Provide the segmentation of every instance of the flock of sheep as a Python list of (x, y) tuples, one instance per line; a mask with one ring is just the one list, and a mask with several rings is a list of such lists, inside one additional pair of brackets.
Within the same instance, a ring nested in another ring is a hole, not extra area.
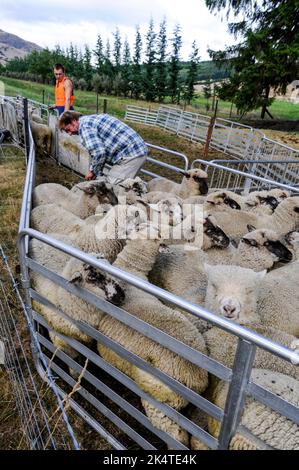
[[(58, 184), (43, 184), (35, 188), (31, 218), (31, 226), (142, 278), (230, 320), (249, 328), (295, 351), (299, 351), (299, 198), (279, 189), (255, 192), (243, 196), (227, 190), (209, 189), (207, 175), (201, 168), (185, 171), (181, 185), (161, 178), (152, 180), (147, 184), (138, 177), (113, 187), (102, 180), (80, 183), (70, 190)], [(231, 368), (237, 344), (237, 338), (197, 317), (166, 304), (157, 298), (61, 252), (33, 238), (30, 245), (30, 257), (77, 285), (82, 286), (180, 341)], [(32, 273), (32, 286), (72, 319), (84, 321), (141, 358), (199, 394), (203, 394), (220, 408), (224, 406), (227, 393), (227, 384), (211, 376), (204, 370), (159, 344), (38, 274)], [(297, 425), (264, 405), (247, 398), (241, 422), (256, 436), (257, 441), (236, 433), (230, 444), (230, 449), (256, 449), (258, 438), (276, 449), (299, 449), (299, 429)], [(259, 348), (256, 355), (252, 375), (255, 382), (299, 406), (299, 368)], [(178, 410), (183, 410), (188, 404), (187, 400), (155, 377), (122, 358), (106, 346), (98, 342), (97, 351), (104, 359), (134, 380), (140, 388), (157, 400)], [(205, 445), (143, 398), (144, 411), (152, 423), (192, 449), (204, 449)], [(93, 341), (66, 317), (35, 301), (34, 307), (41, 313), (56, 332), (69, 336), (91, 346)], [(220, 424), (211, 417), (206, 418), (199, 410), (190, 411), (192, 420), (199, 423), (213, 436), (218, 437)], [(76, 358), (76, 352), (54, 332), (49, 333), (55, 346)], [(187, 207), (201, 207), (199, 215), (183, 210)], [(179, 240), (173, 233), (183, 234)], [(125, 198), (127, 204), (119, 204)]]

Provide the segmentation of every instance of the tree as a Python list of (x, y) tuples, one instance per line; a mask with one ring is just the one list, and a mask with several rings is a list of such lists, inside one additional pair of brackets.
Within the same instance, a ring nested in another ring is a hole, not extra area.
[(93, 51), (96, 58), (96, 68), (99, 75), (102, 71), (104, 63), (105, 58), (104, 53), (103, 42), (100, 34), (98, 34), (96, 46), (95, 50)]
[(102, 71), (103, 69), (103, 74), (108, 76), (112, 78), (114, 74), (114, 70), (113, 65), (111, 61), (111, 52), (109, 39), (107, 39), (106, 46), (105, 54), (104, 59), (103, 66)]
[(231, 79), (219, 89), (219, 96), (223, 99), (229, 99), (233, 97), (237, 108), (243, 114), (250, 110), (262, 107), (261, 115), (263, 118), (266, 112), (270, 114), (267, 108), (272, 103), (274, 98), (269, 96), (271, 90), (284, 93), (288, 83), (298, 76), (299, 47), (299, 7), (298, 0), (264, 0), (252, 6), (251, 0), (206, 0), (206, 4), (211, 11), (226, 9), (228, 14), (232, 12), (236, 15), (244, 15), (239, 21), (229, 24), (229, 31), (241, 38), (241, 42), (235, 46), (227, 48), (223, 51), (210, 51), (210, 55), (217, 64), (229, 66), (231, 71)]
[(179, 75), (180, 69), (180, 50), (182, 46), (182, 42), (181, 31), (180, 26), (177, 24), (174, 29), (174, 35), (171, 41), (172, 43), (172, 53), (170, 61), (169, 76), (169, 93), (171, 97), (171, 103), (179, 103), (180, 99)]
[(197, 77), (198, 66), (199, 60), (199, 51), (195, 41), (192, 44), (192, 51), (190, 55), (190, 61), (189, 63), (187, 75), (185, 83), (185, 87), (184, 98), (189, 105), (194, 95), (194, 87)]
[(113, 34), (114, 38), (114, 44), (113, 53), (115, 70), (115, 74), (118, 74), (120, 70), (121, 60), (121, 48), (122, 44), (119, 30), (117, 27), (116, 30)]
[(123, 82), (123, 93), (125, 97), (127, 97), (130, 89), (131, 83), (131, 57), (129, 44), (127, 38), (125, 38), (124, 45), (123, 54), (123, 58), (122, 73), (121, 71)]
[(142, 41), (139, 26), (136, 27), (135, 44), (132, 71), (132, 93), (135, 99), (139, 99), (142, 91), (142, 86), (141, 63)]
[(85, 44), (83, 61), (84, 67), (84, 76), (85, 80), (87, 83), (88, 88), (90, 88), (93, 74), (93, 69), (91, 63), (91, 52), (88, 46), (86, 45)]
[(167, 48), (167, 38), (166, 23), (166, 19), (164, 18), (160, 25), (160, 28), (157, 39), (157, 44), (156, 67), (155, 84), (156, 94), (159, 102), (163, 102), (166, 94), (167, 86), (167, 62), (166, 64), (167, 54), (166, 52)]
[(155, 43), (156, 35), (154, 31), (154, 23), (152, 18), (150, 19), (149, 28), (146, 37), (146, 53), (145, 51), (146, 59), (145, 66), (144, 87), (144, 91), (145, 97), (147, 101), (154, 101), (156, 94), (154, 77), (155, 65)]

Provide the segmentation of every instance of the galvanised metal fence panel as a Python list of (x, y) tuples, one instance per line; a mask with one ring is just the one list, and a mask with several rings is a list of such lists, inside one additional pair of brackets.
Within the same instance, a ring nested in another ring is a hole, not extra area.
[[(66, 290), (88, 301), (138, 331), (204, 368), (230, 382), (229, 391), (224, 411), (219, 410), (215, 405), (165, 374), (89, 325), (69, 318), (72, 322), (91, 337), (104, 344), (118, 354), (162, 381), (200, 408), (222, 421), (219, 440), (216, 439), (177, 411), (165, 404), (157, 401), (140, 389), (134, 381), (109, 364), (80, 342), (57, 333), (65, 341), (85, 358), (107, 371), (111, 376), (121, 378), (128, 388), (160, 410), (167, 416), (211, 448), (227, 448), (230, 437), (237, 431), (249, 434), (239, 422), (245, 398), (248, 394), (257, 398), (261, 397), (262, 402), (279, 410), (295, 417), (295, 422), (299, 422), (299, 408), (270, 393), (264, 393), (263, 388), (251, 382), (250, 378), (254, 348), (259, 347), (290, 362), (299, 363), (298, 354), (259, 335), (212, 313), (202, 308), (153, 285), (129, 273), (107, 264), (83, 252), (29, 228), (28, 223), (32, 193), (32, 176), (29, 176), (24, 195), (27, 199), (23, 202), (19, 240), (20, 259), (24, 287), (27, 293), (28, 307), (34, 320), (49, 329), (52, 329), (39, 314), (32, 309), (31, 299), (43, 302), (48, 301), (30, 288), (29, 269), (38, 272)], [(110, 304), (82, 288), (75, 288), (60, 276), (39, 265), (28, 257), (28, 252), (25, 241), (29, 236), (37, 239), (112, 275), (172, 305), (176, 308), (182, 309), (240, 338), (234, 367), (232, 371), (201, 353), (192, 349), (150, 325), (143, 322), (122, 309)], [(124, 448), (121, 443), (115, 440), (101, 427), (96, 427), (96, 420), (85, 413), (84, 406), (72, 395), (71, 405), (100, 434), (109, 438), (115, 448)], [(58, 351), (60, 358), (65, 358), (64, 362), (84, 375), (99, 390), (108, 392), (95, 376), (91, 377), (90, 372), (64, 353)], [(82, 394), (94, 407), (109, 415), (109, 409), (84, 387)], [(140, 446), (151, 446), (150, 442), (142, 437), (132, 426), (127, 426), (126, 431), (132, 440), (137, 439)], [(173, 436), (165, 436), (164, 432), (155, 429), (156, 435), (166, 442), (174, 444), (175, 448), (184, 448), (183, 443), (173, 442)], [(72, 384), (72, 378), (53, 362), (53, 369), (67, 383)], [(126, 413), (133, 413), (135, 419), (139, 418), (143, 423), (147, 422), (128, 405), (122, 402)], [(37, 356), (37, 368), (41, 370), (41, 359), (48, 360), (44, 353), (40, 350)], [(38, 331), (40, 343), (53, 349), (51, 343)], [(34, 171), (34, 151), (29, 153), (32, 161), (28, 163), (28, 171)], [(199, 161), (224, 172), (229, 169), (216, 164)], [(235, 170), (229, 170), (235, 175), (244, 177), (244, 173)], [(117, 422), (117, 417), (111, 414), (110, 418)], [(253, 175), (252, 178), (258, 181), (263, 179)], [(120, 398), (114, 397), (120, 405)], [(60, 311), (61, 316), (67, 315)], [(62, 395), (67, 392), (59, 391)]]
[[(297, 195), (299, 193), (298, 176), (295, 182), (296, 184), (283, 183), (285, 174), (290, 171), (294, 174), (299, 175), (299, 161), (276, 162), (275, 165), (281, 165), (280, 170), (272, 171), (273, 164), (273, 160), (257, 161), (247, 160), (243, 161), (229, 160), (218, 160), (208, 161), (200, 159), (195, 159), (190, 167), (195, 168), (199, 166), (204, 168), (208, 173), (210, 188), (223, 188), (245, 194), (251, 191), (266, 189), (270, 189), (275, 187), (279, 187)], [(258, 173), (268, 176), (268, 174), (274, 178), (258, 176)], [(259, 172), (259, 166), (263, 168)]]
[(149, 125), (156, 125), (157, 119), (157, 111), (155, 110), (151, 110), (148, 108), (144, 108), (131, 105), (128, 105), (126, 109), (125, 118), (127, 120), (129, 120), (133, 122), (137, 122)]

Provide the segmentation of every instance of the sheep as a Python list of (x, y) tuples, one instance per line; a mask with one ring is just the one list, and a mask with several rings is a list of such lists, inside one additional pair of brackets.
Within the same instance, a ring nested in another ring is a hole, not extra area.
[[(157, 343), (125, 325), (112, 317), (105, 315), (101, 320), (99, 326), (100, 331), (123, 346), (127, 349), (198, 393), (202, 393), (207, 386), (207, 373), (203, 370)], [(162, 304), (157, 298), (134, 287), (126, 284), (124, 288), (125, 294), (125, 300), (122, 307), (131, 314), (152, 325), (199, 351), (205, 353), (205, 345), (200, 334), (192, 323), (191, 323), (179, 312)], [(100, 343), (98, 343), (98, 351), (105, 360), (118, 368), (127, 375), (135, 380), (140, 387), (156, 399), (177, 409), (183, 408), (187, 403), (186, 399), (179, 395), (159, 380), (120, 357), (115, 353)], [(117, 257), (114, 266), (130, 272), (145, 280), (153, 266), (159, 247), (160, 241), (156, 239), (143, 239), (143, 234), (139, 233), (136, 239), (128, 240), (124, 249)], [(159, 428), (168, 431), (177, 439), (182, 442), (187, 443), (188, 437), (186, 432), (182, 430), (180, 426), (165, 417), (163, 413), (142, 399), (143, 406), (151, 421)]]
[(168, 180), (164, 178), (155, 178), (151, 180), (148, 184), (148, 188), (149, 192), (154, 191), (162, 191), (168, 193), (173, 193), (179, 196), (184, 199), (194, 195), (194, 196), (202, 194), (204, 195), (208, 193), (208, 188), (207, 179), (208, 177), (206, 172), (200, 169), (194, 169), (186, 171), (181, 171), (179, 172), (185, 176), (180, 184), (176, 183)]
[[(266, 275), (266, 271), (258, 272), (254, 272), (253, 270), (236, 266), (212, 266), (205, 264), (205, 269), (207, 273), (208, 281), (205, 300), (205, 308), (210, 311), (226, 318), (252, 330), (268, 338), (293, 350), (298, 351), (298, 341), (295, 336), (284, 331), (262, 324), (258, 302), (259, 294), (263, 292), (262, 283)], [(232, 367), (237, 346), (238, 338), (216, 327), (212, 327), (207, 331), (203, 333), (210, 356), (229, 367)], [(284, 373), (298, 380), (299, 378), (299, 369), (293, 365), (267, 352), (262, 349), (258, 348), (254, 362), (254, 367), (272, 370), (272, 371)]]
[(178, 201), (182, 202), (183, 201), (181, 197), (174, 195), (176, 194), (166, 192), (164, 191), (153, 191), (148, 193), (143, 196), (143, 200), (149, 203), (154, 204), (158, 203), (162, 200), (169, 197), (174, 198), (176, 197)]
[(101, 203), (108, 203), (114, 205), (118, 203), (117, 197), (115, 196), (112, 186), (102, 181), (93, 181), (86, 185), (81, 183), (77, 184), (77, 188), (80, 190), (80, 194), (74, 194), (62, 186), (54, 183), (45, 183), (36, 187), (33, 194), (33, 203), (35, 207), (43, 204), (55, 203), (76, 215), (82, 219), (94, 214), (97, 206)]
[[(298, 425), (272, 409), (250, 397), (246, 397), (240, 424), (244, 426), (258, 439), (254, 441), (249, 436), (245, 436), (238, 432), (233, 436), (229, 444), (229, 450), (257, 450), (261, 448), (257, 443), (260, 439), (267, 445), (273, 448), (283, 450), (299, 450), (299, 430)], [(251, 373), (251, 380), (255, 383), (280, 397), (298, 407), (299, 405), (299, 382), (281, 373), (271, 371), (263, 369), (253, 369)], [(212, 398), (212, 402), (217, 406), (224, 409), (226, 399), (229, 385), (225, 382), (221, 381), (213, 392)], [(207, 417), (204, 423), (208, 432), (218, 439), (220, 430), (220, 423), (211, 417)], [(206, 448), (198, 439), (193, 436), (191, 438), (191, 449), (196, 450), (202, 450)], [(197, 424), (202, 425), (203, 421), (201, 412), (199, 410), (192, 415), (193, 420)]]
[(299, 297), (299, 261), (298, 260), (285, 266), (276, 269), (267, 274), (263, 283), (264, 287), (260, 294), (258, 302), (259, 314), (260, 314), (262, 323), (280, 329), (296, 336), (299, 336), (299, 317), (298, 313)]
[[(60, 273), (70, 283), (88, 289), (96, 295), (103, 298), (116, 305), (119, 306), (123, 303), (125, 294), (123, 289), (120, 284), (105, 273), (75, 258), (70, 258)], [(101, 310), (82, 299), (68, 292), (61, 287), (53, 283), (49, 280), (38, 275), (32, 278), (34, 288), (57, 307), (74, 320), (86, 322), (97, 329), (103, 313)], [(55, 346), (67, 352), (73, 357), (77, 355), (74, 351), (65, 341), (55, 334), (57, 332), (71, 337), (88, 345), (92, 344), (92, 339), (80, 330), (77, 326), (57, 312), (35, 301), (34, 306), (48, 322), (51, 327), (56, 331), (50, 333), (50, 336)], [(103, 256), (100, 254), (89, 253), (97, 259), (104, 260)], [(44, 257), (45, 265), (49, 268), (54, 265), (52, 261), (48, 263)]]
[(280, 235), (282, 235), (289, 231), (296, 229), (297, 224), (299, 224), (299, 197), (292, 197), (286, 199), (279, 204), (275, 211), (271, 216), (269, 215), (259, 216), (253, 213), (244, 211), (224, 212), (214, 212), (213, 214), (219, 226), (231, 237), (236, 238), (240, 238), (248, 232), (248, 225), (253, 226), (257, 229), (262, 228), (268, 228), (275, 231)]
[(205, 253), (205, 260), (210, 264), (230, 264), (252, 269), (258, 272), (265, 269), (270, 270), (279, 262), (290, 262), (292, 259), (292, 253), (279, 239), (278, 235), (274, 231), (267, 229), (258, 229), (250, 232), (242, 237), (237, 248), (235, 248), (231, 243), (228, 248), (219, 250), (215, 247)]
[(129, 178), (125, 180), (119, 184), (114, 186), (115, 192), (118, 198), (125, 197), (125, 202), (129, 204), (133, 204), (137, 201), (135, 200), (147, 194), (147, 183), (143, 181), (139, 176), (134, 178)]
[(128, 231), (135, 227), (138, 222), (146, 220), (146, 215), (135, 206), (114, 206), (104, 218), (99, 217), (98, 219), (94, 216), (92, 220), (86, 222), (63, 208), (54, 204), (46, 204), (41, 206), (37, 206), (31, 213), (31, 227), (46, 233), (54, 232), (68, 235), (71, 240), (73, 245), (84, 251), (88, 251), (101, 252), (109, 262), (113, 262), (118, 254), (123, 248)]
[(30, 125), (34, 142), (37, 150), (42, 156), (46, 154), (49, 155), (51, 152), (52, 143), (53, 135), (52, 129), (48, 126), (44, 124), (38, 123), (32, 120), (31, 122), (30, 120)]
[(287, 233), (284, 237), (284, 239), (289, 246), (293, 254), (293, 259), (295, 260), (299, 260), (299, 232), (298, 230), (294, 230)]

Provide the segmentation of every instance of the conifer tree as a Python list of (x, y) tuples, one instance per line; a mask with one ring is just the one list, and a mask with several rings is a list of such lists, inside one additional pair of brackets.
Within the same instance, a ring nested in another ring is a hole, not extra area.
[(131, 56), (129, 43), (127, 38), (125, 38), (124, 45), (123, 54), (123, 58), (122, 73), (121, 71), (123, 82), (123, 93), (126, 98), (128, 96), (131, 85)]
[(122, 43), (120, 33), (118, 28), (117, 27), (114, 33), (113, 32), (114, 39), (114, 43), (113, 54), (114, 62), (115, 74), (118, 74), (120, 70), (121, 60), (121, 49)]
[(133, 60), (132, 73), (132, 93), (135, 99), (139, 99), (142, 91), (142, 85), (141, 64), (142, 42), (141, 34), (140, 33), (139, 26), (137, 26), (136, 29), (135, 43)]
[(98, 34), (96, 46), (95, 50), (93, 51), (96, 58), (96, 67), (98, 74), (101, 74), (102, 72), (103, 67), (104, 63), (104, 55), (103, 42), (100, 34)]
[(180, 74), (180, 52), (182, 45), (181, 29), (178, 23), (174, 29), (173, 33), (173, 37), (171, 41), (172, 43), (172, 52), (170, 61), (169, 74), (169, 92), (171, 99), (171, 103), (179, 103), (180, 89), (179, 72)]
[(155, 45), (156, 35), (154, 31), (154, 23), (152, 17), (150, 20), (149, 27), (148, 31), (146, 35), (146, 54), (145, 52), (146, 58), (145, 66), (144, 87), (144, 94), (147, 101), (154, 101), (156, 94), (154, 77), (155, 67), (155, 58), (156, 54), (155, 49)]
[(198, 69), (199, 57), (199, 51), (195, 41), (193, 41), (192, 46), (192, 51), (190, 55), (190, 59), (185, 84), (184, 99), (189, 105), (194, 95), (194, 86), (196, 81)]
[(157, 39), (157, 46), (156, 65), (155, 84), (156, 94), (159, 102), (163, 102), (167, 91), (167, 52), (166, 54), (167, 46), (167, 38), (166, 23), (166, 19), (164, 18), (160, 25), (160, 28)]

